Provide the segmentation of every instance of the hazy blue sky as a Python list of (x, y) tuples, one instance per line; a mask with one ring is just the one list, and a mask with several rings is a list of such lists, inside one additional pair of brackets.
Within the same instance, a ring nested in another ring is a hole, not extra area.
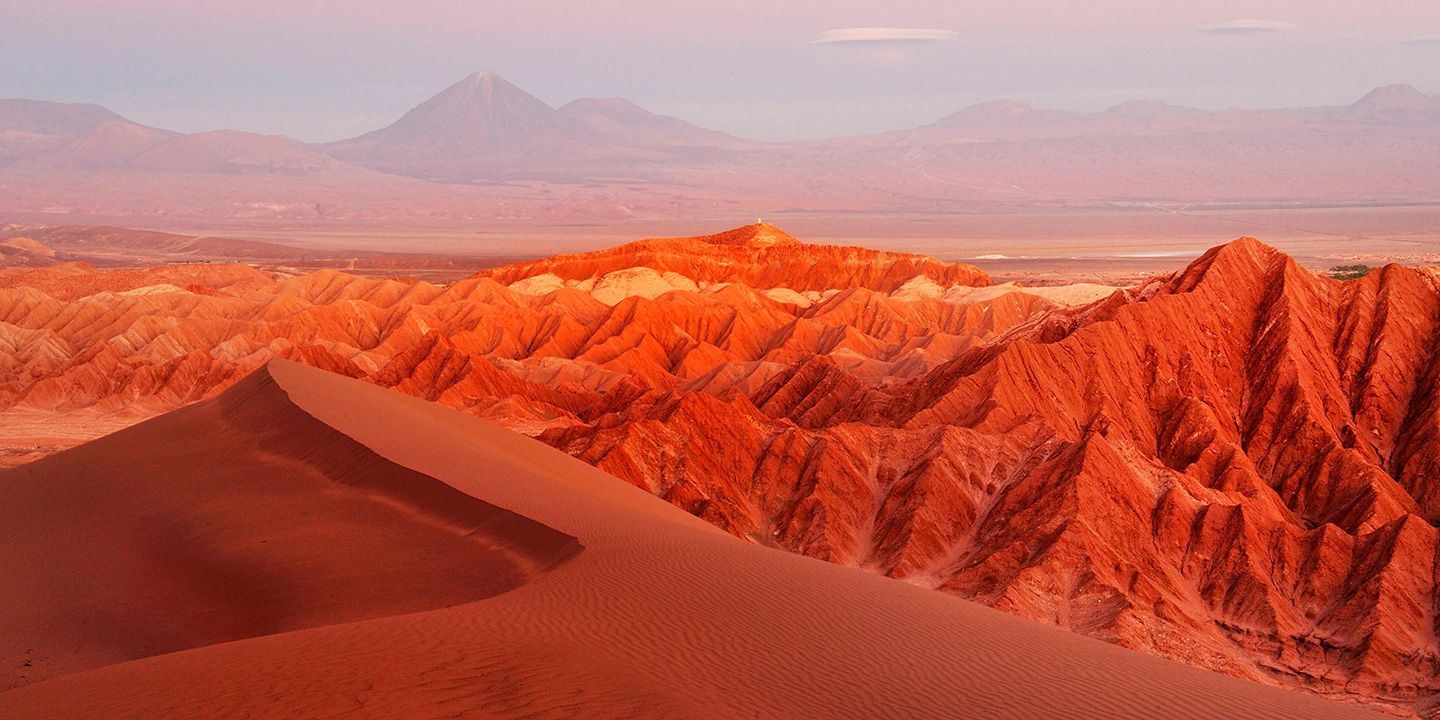
[(1008, 0), (1004, 3), (746, 0), (669, 2), (630, 0), (349, 0), (234, 0), (225, 3), (148, 0), (0, 0), (0, 96), (98, 102), (143, 123), (189, 131), (227, 127), (288, 134), (306, 140), (339, 139), (386, 124), (430, 95), (475, 70), (491, 69), (555, 106), (579, 96), (623, 96), (655, 110), (749, 137), (776, 139), (870, 132), (924, 124), (967, 104), (1004, 96), (1069, 109), (1099, 109), (1127, 99), (1157, 99), (1203, 107), (1341, 104), (1379, 85), (1405, 81), (1429, 92), (1440, 91), (1440, 0), (1305, 0), (1178, 2), (1158, 0)]

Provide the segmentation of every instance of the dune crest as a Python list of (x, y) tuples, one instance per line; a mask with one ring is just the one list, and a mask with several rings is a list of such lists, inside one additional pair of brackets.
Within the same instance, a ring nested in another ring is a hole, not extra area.
[(257, 636), (454, 605), (512, 590), (581, 552), (574, 538), (459, 492), (441, 482), (385, 460), (364, 445), (309, 416), (293, 402), (276, 376), (284, 368), (265, 366), (215, 398), (0, 475), (7, 502), (0, 508), (6, 576), (1, 595), (0, 634), (6, 638), (0, 686), (7, 688), (117, 662)]

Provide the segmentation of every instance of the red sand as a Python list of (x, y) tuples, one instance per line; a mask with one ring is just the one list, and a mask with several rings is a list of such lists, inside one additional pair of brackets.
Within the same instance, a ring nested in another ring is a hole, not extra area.
[(469, 602), (517, 587), (529, 576), (579, 550), (574, 540), (392, 463), (300, 411), (261, 373), (249, 377), (220, 397), (0, 475), (7, 501), (0, 509), (5, 580), (0, 586), (1, 688), (137, 658), (243, 638)]
[[(274, 361), (223, 395), (1, 476), (8, 502), (0, 511), (0, 562), (8, 571), (0, 608), (6, 665), (20, 664), (12, 637), (50, 664), (47, 680), (0, 693), (0, 717), (285, 717), (357, 714), (367, 717), (990, 717), (1277, 718), (1374, 717), (1369, 711), (1248, 683), (1123, 650), (907, 584), (737, 541), (683, 511), (545, 445), (433, 404), (284, 361)], [(146, 655), (151, 657), (72, 674), (75, 670)]]

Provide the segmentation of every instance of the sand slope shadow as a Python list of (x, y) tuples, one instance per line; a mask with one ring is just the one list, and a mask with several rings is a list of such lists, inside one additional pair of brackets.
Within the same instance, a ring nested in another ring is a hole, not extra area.
[(580, 551), (572, 537), (458, 491), (433, 478), (391, 462), (297, 408), (265, 368), (217, 397), (0, 475), (0, 565), (4, 570), (0, 601), (0, 690), (111, 663), (244, 638), (449, 606), (485, 598), (516, 588)]

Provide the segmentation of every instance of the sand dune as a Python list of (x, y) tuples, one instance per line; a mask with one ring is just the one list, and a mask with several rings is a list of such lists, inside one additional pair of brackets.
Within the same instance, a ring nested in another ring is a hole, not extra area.
[[(910, 585), (737, 541), (683, 511), (533, 440), (420, 400), (287, 362), (273, 360), (248, 379), (214, 399), (0, 476), (7, 493), (2, 563), (18, 569), (0, 606), (1, 635), (63, 660), (45, 681), (0, 693), (2, 717), (276, 717), (358, 715), (369, 717), (990, 717), (1280, 718), (1371, 717), (1366, 710), (1263, 687), (1119, 649)], [(36, 607), (62, 608), (65, 621), (35, 622)], [(145, 655), (150, 657), (73, 674), (69, 671)]]
[(2, 688), (116, 662), (241, 638), (457, 604), (508, 591), (580, 550), (574, 539), (476, 499), (383, 458), (295, 408), (264, 372), (251, 375), (220, 397), (0, 475), (7, 501), (0, 508), (6, 580), (0, 588)]

